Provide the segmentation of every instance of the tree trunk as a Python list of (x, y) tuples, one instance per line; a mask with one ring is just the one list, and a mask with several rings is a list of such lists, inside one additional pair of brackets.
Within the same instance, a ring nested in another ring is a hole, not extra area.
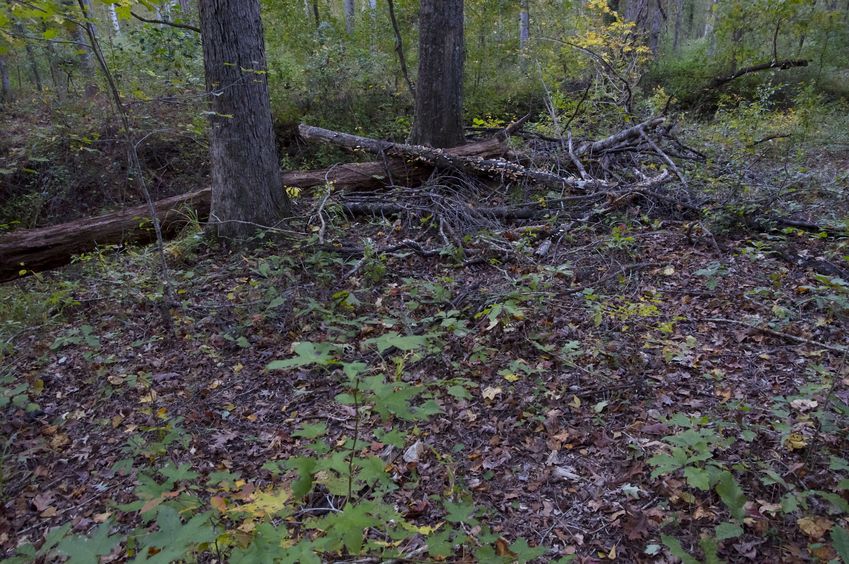
[(519, 47), (523, 57), (524, 57), (524, 52), (527, 46), (529, 39), (529, 13), (528, 0), (520, 0), (519, 29)]
[(11, 99), (11, 87), (8, 70), (5, 58), (0, 55), (0, 104), (7, 102)]
[(121, 28), (116, 9), (114, 4), (109, 4), (109, 15), (110, 19), (115, 35), (121, 35)]
[(413, 143), (438, 147), (452, 147), (464, 143), (463, 124), (463, 69), (464, 55), (463, 20), (464, 14), (463, 0), (421, 0), (420, 7), (419, 70), (416, 89), (416, 107), (414, 125), (411, 137)]
[(679, 50), (680, 44), (684, 5), (684, 0), (675, 0), (675, 15), (673, 37), (673, 51), (676, 52)]
[(259, 227), (274, 226), (289, 210), (289, 203), (281, 182), (278, 156), (274, 137), (267, 79), (267, 69), (259, 0), (201, 0), (199, 4), (207, 90), (211, 93), (211, 133), (212, 203), (210, 224), (220, 237), (239, 240), (247, 237)]
[(344, 10), (346, 29), (347, 34), (349, 35), (353, 34), (354, 29), (355, 11), (355, 0), (344, 0)]

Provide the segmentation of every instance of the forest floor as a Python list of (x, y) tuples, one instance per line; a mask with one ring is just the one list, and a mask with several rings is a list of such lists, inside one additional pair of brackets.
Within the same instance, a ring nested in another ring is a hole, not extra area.
[[(465, 254), (450, 246), (430, 217), (351, 221), (330, 201), (320, 228), (314, 200), (303, 196), (291, 232), (270, 233), (249, 251), (227, 253), (191, 230), (165, 248), (179, 306), (163, 312), (156, 254), (152, 247), (89, 253), (64, 271), (43, 274), (3, 286), (0, 380), (0, 554), (55, 555), (49, 530), (68, 523), (71, 533), (87, 534), (104, 522), (126, 532), (164, 527), (150, 522), (157, 507), (174, 506), (187, 518), (205, 509), (218, 535), (214, 549), (243, 546), (265, 517), (287, 530), (292, 541), (330, 536), (329, 519), (354, 502), (381, 502), (406, 532), (399, 537), (367, 521), (341, 545), (323, 548), (329, 559), (355, 561), (364, 538), (368, 554), (417, 560), (540, 561), (829, 561), (844, 555), (849, 504), (849, 332), (849, 237), (838, 226), (828, 233), (775, 226), (746, 229), (752, 207), (715, 208), (735, 219), (730, 223), (675, 220), (640, 204), (566, 228), (553, 218), (460, 233)], [(777, 165), (787, 179), (786, 211), (807, 210), (806, 220), (848, 217), (845, 178), (817, 192)], [(129, 539), (98, 554), (113, 562), (133, 554)], [(823, 169), (846, 170), (845, 154), (819, 162)], [(286, 512), (263, 495), (286, 490)]]

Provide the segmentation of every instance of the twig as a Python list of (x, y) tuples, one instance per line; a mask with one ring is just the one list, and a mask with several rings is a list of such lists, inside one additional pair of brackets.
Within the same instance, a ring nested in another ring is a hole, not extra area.
[(130, 14), (134, 18), (145, 23), (163, 25), (176, 28), (188, 30), (201, 34), (201, 29), (193, 25), (174, 22), (166, 20), (146, 18), (136, 13), (131, 11)]
[(775, 330), (765, 327), (731, 319), (719, 318), (703, 318), (696, 321), (731, 324), (740, 326), (780, 338), (802, 344), (806, 344), (831, 351), (845, 354), (849, 354), (849, 348), (825, 343)]
[(667, 155), (662, 150), (645, 132), (641, 127), (639, 131), (641, 137), (652, 147), (652, 148), (673, 170), (681, 181), (683, 185), (686, 189), (688, 185), (685, 178), (672, 159)]

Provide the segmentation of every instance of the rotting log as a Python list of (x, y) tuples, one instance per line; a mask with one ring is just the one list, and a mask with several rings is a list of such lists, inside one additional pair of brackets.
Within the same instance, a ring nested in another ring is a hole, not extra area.
[[(146, 204), (99, 216), (37, 229), (19, 230), (3, 235), (0, 239), (0, 283), (20, 277), (22, 271), (27, 274), (61, 266), (68, 263), (73, 256), (94, 250), (99, 246), (120, 244), (124, 242), (151, 242), (155, 237)], [(164, 234), (173, 235), (181, 230), (189, 221), (185, 210), (192, 210), (200, 217), (208, 217), (212, 195), (208, 189), (193, 192), (160, 200), (154, 203)]]

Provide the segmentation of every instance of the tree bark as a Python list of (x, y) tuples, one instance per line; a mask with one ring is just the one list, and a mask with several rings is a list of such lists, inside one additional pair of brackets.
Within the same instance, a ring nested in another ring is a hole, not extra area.
[[(18, 278), (24, 270), (27, 274), (68, 264), (72, 256), (91, 251), (100, 246), (120, 244), (128, 241), (141, 242), (152, 242), (155, 236), (149, 217), (149, 206), (145, 204), (117, 212), (39, 229), (20, 230), (0, 236), (0, 282)], [(185, 208), (194, 209), (201, 218), (209, 214), (210, 189), (159, 200), (155, 206), (164, 233), (173, 235), (186, 225)]]
[(4, 57), (0, 55), (0, 104), (4, 103), (11, 100), (11, 87), (7, 65)]
[(464, 6), (463, 0), (420, 0), (419, 70), (416, 89), (416, 107), (414, 125), (411, 137), (413, 143), (438, 147), (453, 147), (464, 143), (463, 121)]
[(114, 3), (108, 6), (109, 16), (112, 26), (115, 35), (121, 35), (121, 28), (120, 23)]
[(211, 226), (220, 238), (243, 240), (260, 227), (274, 226), (289, 210), (289, 203), (281, 183), (278, 156), (274, 137), (267, 79), (267, 69), (259, 0), (201, 0), (199, 4), (207, 90), (212, 94), (210, 98), (212, 191)]

